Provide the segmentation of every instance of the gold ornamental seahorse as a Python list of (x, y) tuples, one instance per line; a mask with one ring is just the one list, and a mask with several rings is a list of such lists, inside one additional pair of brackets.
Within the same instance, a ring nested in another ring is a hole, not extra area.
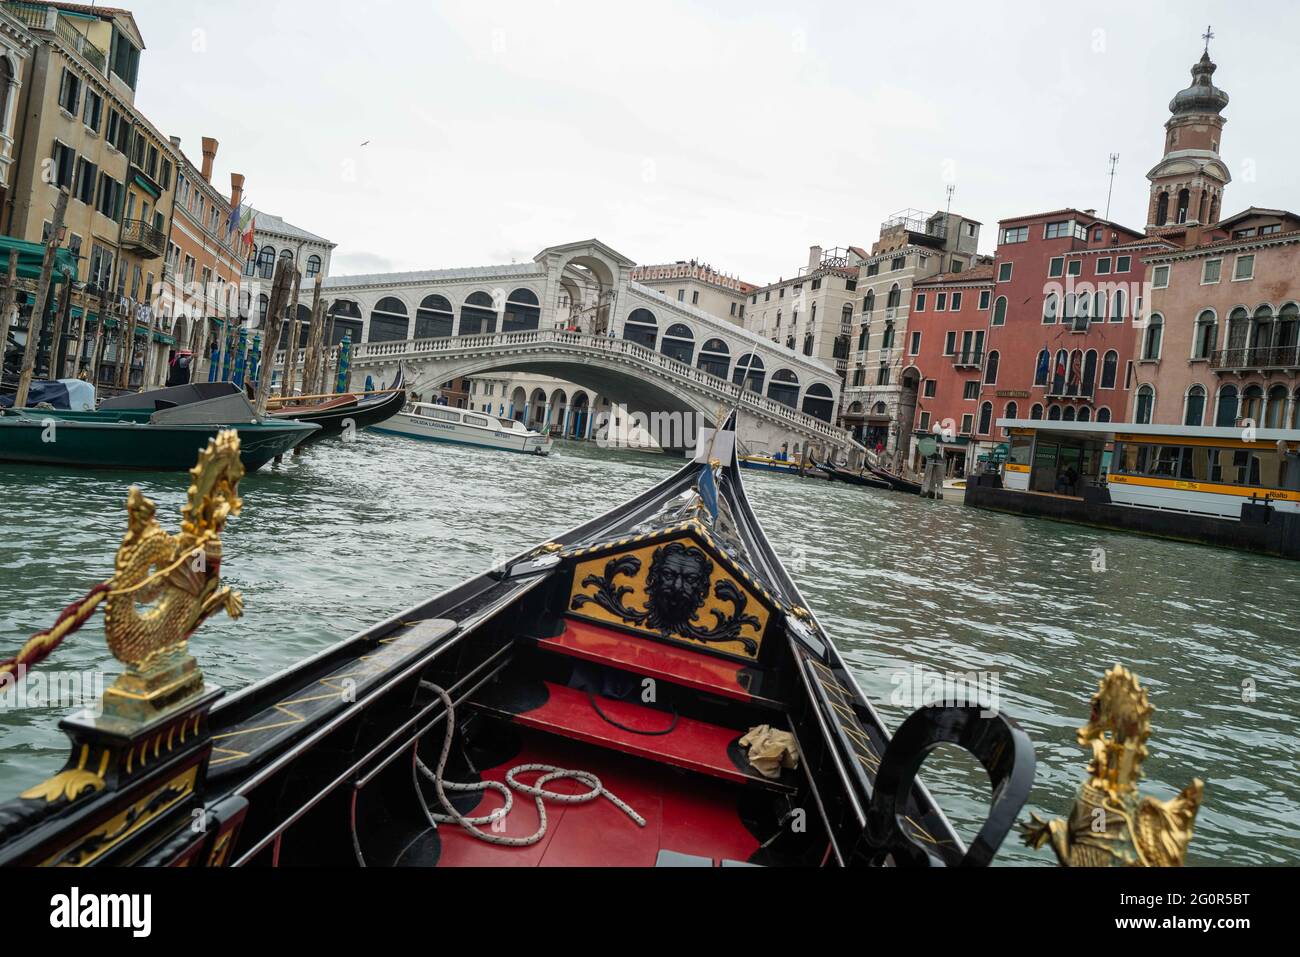
[(203, 621), (222, 608), (234, 619), (242, 614), (242, 596), (220, 584), (221, 534), (228, 517), (239, 513), (241, 502), (236, 488), (245, 471), (240, 461), (238, 433), (224, 430), (211, 440), (190, 472), (191, 480), (179, 535), (168, 534), (156, 521), (156, 505), (133, 486), (127, 499), (128, 529), (117, 554), (112, 588), (105, 602), (105, 630), (109, 649), (127, 668), (109, 692), (117, 691), (117, 699), (138, 698), (158, 690), (168, 677), (174, 682), (184, 672), (201, 683), (201, 676), (186, 653), (188, 639)]
[(1118, 665), (1105, 674), (1092, 698), (1089, 722), (1078, 731), (1077, 742), (1093, 751), (1088, 778), (1082, 786), (1067, 820), (1057, 819), (1046, 821), (1031, 813), (1031, 821), (1020, 826), (1025, 844), (1036, 849), (1050, 843), (1062, 866), (1180, 866), (1184, 861), (1203, 794), (1203, 783), (1198, 777), (1175, 798), (1164, 802), (1139, 794), (1137, 784), (1147, 752), (1153, 709), (1134, 675)]

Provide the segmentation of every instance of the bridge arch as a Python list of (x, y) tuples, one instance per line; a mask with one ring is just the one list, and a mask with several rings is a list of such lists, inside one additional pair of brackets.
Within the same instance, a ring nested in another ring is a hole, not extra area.
[(765, 367), (762, 357), (755, 353), (747, 353), (739, 358), (735, 364), (732, 379), (733, 384), (740, 385), (747, 385), (750, 391), (762, 394), (765, 375)]
[(695, 341), (694, 333), (689, 326), (683, 323), (674, 323), (665, 331), (659, 351), (663, 354), (689, 365), (691, 364), (694, 356)]
[(802, 411), (817, 418), (829, 423), (833, 420), (834, 404), (835, 400), (830, 388), (822, 383), (813, 383), (808, 387), (803, 398)]
[(630, 313), (624, 325), (624, 339), (634, 342), (654, 350), (657, 344), (658, 336), (658, 324), (655, 314), (647, 308), (637, 308)]
[(787, 368), (782, 368), (773, 373), (768, 388), (768, 397), (793, 408), (798, 408), (800, 386), (798, 377), (793, 371)]
[(349, 337), (351, 343), (355, 344), (361, 341), (364, 325), (364, 321), (360, 306), (355, 300), (341, 298), (334, 301), (327, 312), (328, 320), (333, 326), (333, 334), (330, 344), (334, 345), (341, 342), (345, 334)]
[(417, 309), (414, 338), (418, 340), (423, 339), (448, 337), (452, 335), (455, 323), (455, 311), (448, 298), (440, 294), (429, 294), (422, 299)]
[(730, 355), (730, 350), (726, 342), (719, 338), (712, 338), (705, 341), (701, 348), (697, 364), (698, 368), (724, 379), (728, 378)]
[(367, 342), (406, 341), (409, 337), (409, 311), (405, 302), (398, 297), (390, 295), (380, 299), (371, 311), (367, 334)]
[(461, 307), (459, 324), (456, 335), (477, 335), (495, 332), (497, 315), (494, 299), (490, 293), (480, 290), (469, 294)]

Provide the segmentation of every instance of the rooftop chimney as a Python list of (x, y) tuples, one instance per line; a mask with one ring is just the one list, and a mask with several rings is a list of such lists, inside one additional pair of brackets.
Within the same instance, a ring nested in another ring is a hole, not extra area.
[(242, 201), (243, 187), (245, 178), (243, 174), (232, 172), (230, 176), (231, 187), (230, 200), (230, 204), (232, 208), (238, 208)]
[(169, 136), (169, 141), (174, 147), (179, 148), (181, 144), (181, 138), (175, 135)]
[(1089, 208), (1091, 209), (1085, 209), (1084, 212), (1087, 216), (1091, 217), (1095, 217), (1096, 213), (1096, 209)]
[(202, 161), (201, 174), (206, 182), (210, 183), (213, 169), (213, 165), (216, 155), (218, 147), (218, 141), (210, 137), (202, 137)]
[(810, 248), (808, 263), (808, 269), (814, 269), (819, 266), (822, 260), (823, 252), (823, 248), (819, 245), (812, 245)]

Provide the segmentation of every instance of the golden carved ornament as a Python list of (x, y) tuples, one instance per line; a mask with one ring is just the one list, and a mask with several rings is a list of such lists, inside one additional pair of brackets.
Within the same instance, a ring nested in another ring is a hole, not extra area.
[(209, 616), (223, 609), (233, 619), (242, 615), (242, 595), (220, 584), (221, 533), (229, 516), (238, 514), (242, 505), (236, 487), (244, 474), (237, 432), (224, 430), (211, 440), (190, 472), (191, 480), (179, 534), (170, 535), (157, 523), (155, 504), (133, 486), (127, 499), (128, 529), (117, 554), (112, 588), (105, 601), (105, 631), (110, 651), (126, 668), (104, 695), (105, 713), (135, 720), (152, 716), (202, 688), (202, 675), (187, 649), (188, 639)]
[(1133, 673), (1117, 665), (1103, 676), (1092, 699), (1089, 722), (1078, 730), (1077, 743), (1092, 750), (1087, 779), (1082, 785), (1067, 819), (1042, 820), (1035, 813), (1021, 828), (1024, 844), (1037, 849), (1049, 843), (1063, 866), (1182, 866), (1193, 834), (1193, 824), (1203, 796), (1203, 782), (1198, 777), (1175, 798), (1164, 802), (1137, 792), (1150, 734), (1153, 708)]

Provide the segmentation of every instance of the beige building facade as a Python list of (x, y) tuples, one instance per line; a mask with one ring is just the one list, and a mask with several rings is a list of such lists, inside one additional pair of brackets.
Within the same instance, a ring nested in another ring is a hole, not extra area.
[(959, 273), (983, 261), (978, 253), (981, 223), (947, 211), (928, 215), (912, 208), (893, 215), (881, 225), (879, 237), (857, 266), (855, 316), (840, 423), (872, 448), (879, 441), (890, 455), (907, 452), (915, 413), (919, 380), (906, 372), (908, 321), (914, 283), (945, 273)]

